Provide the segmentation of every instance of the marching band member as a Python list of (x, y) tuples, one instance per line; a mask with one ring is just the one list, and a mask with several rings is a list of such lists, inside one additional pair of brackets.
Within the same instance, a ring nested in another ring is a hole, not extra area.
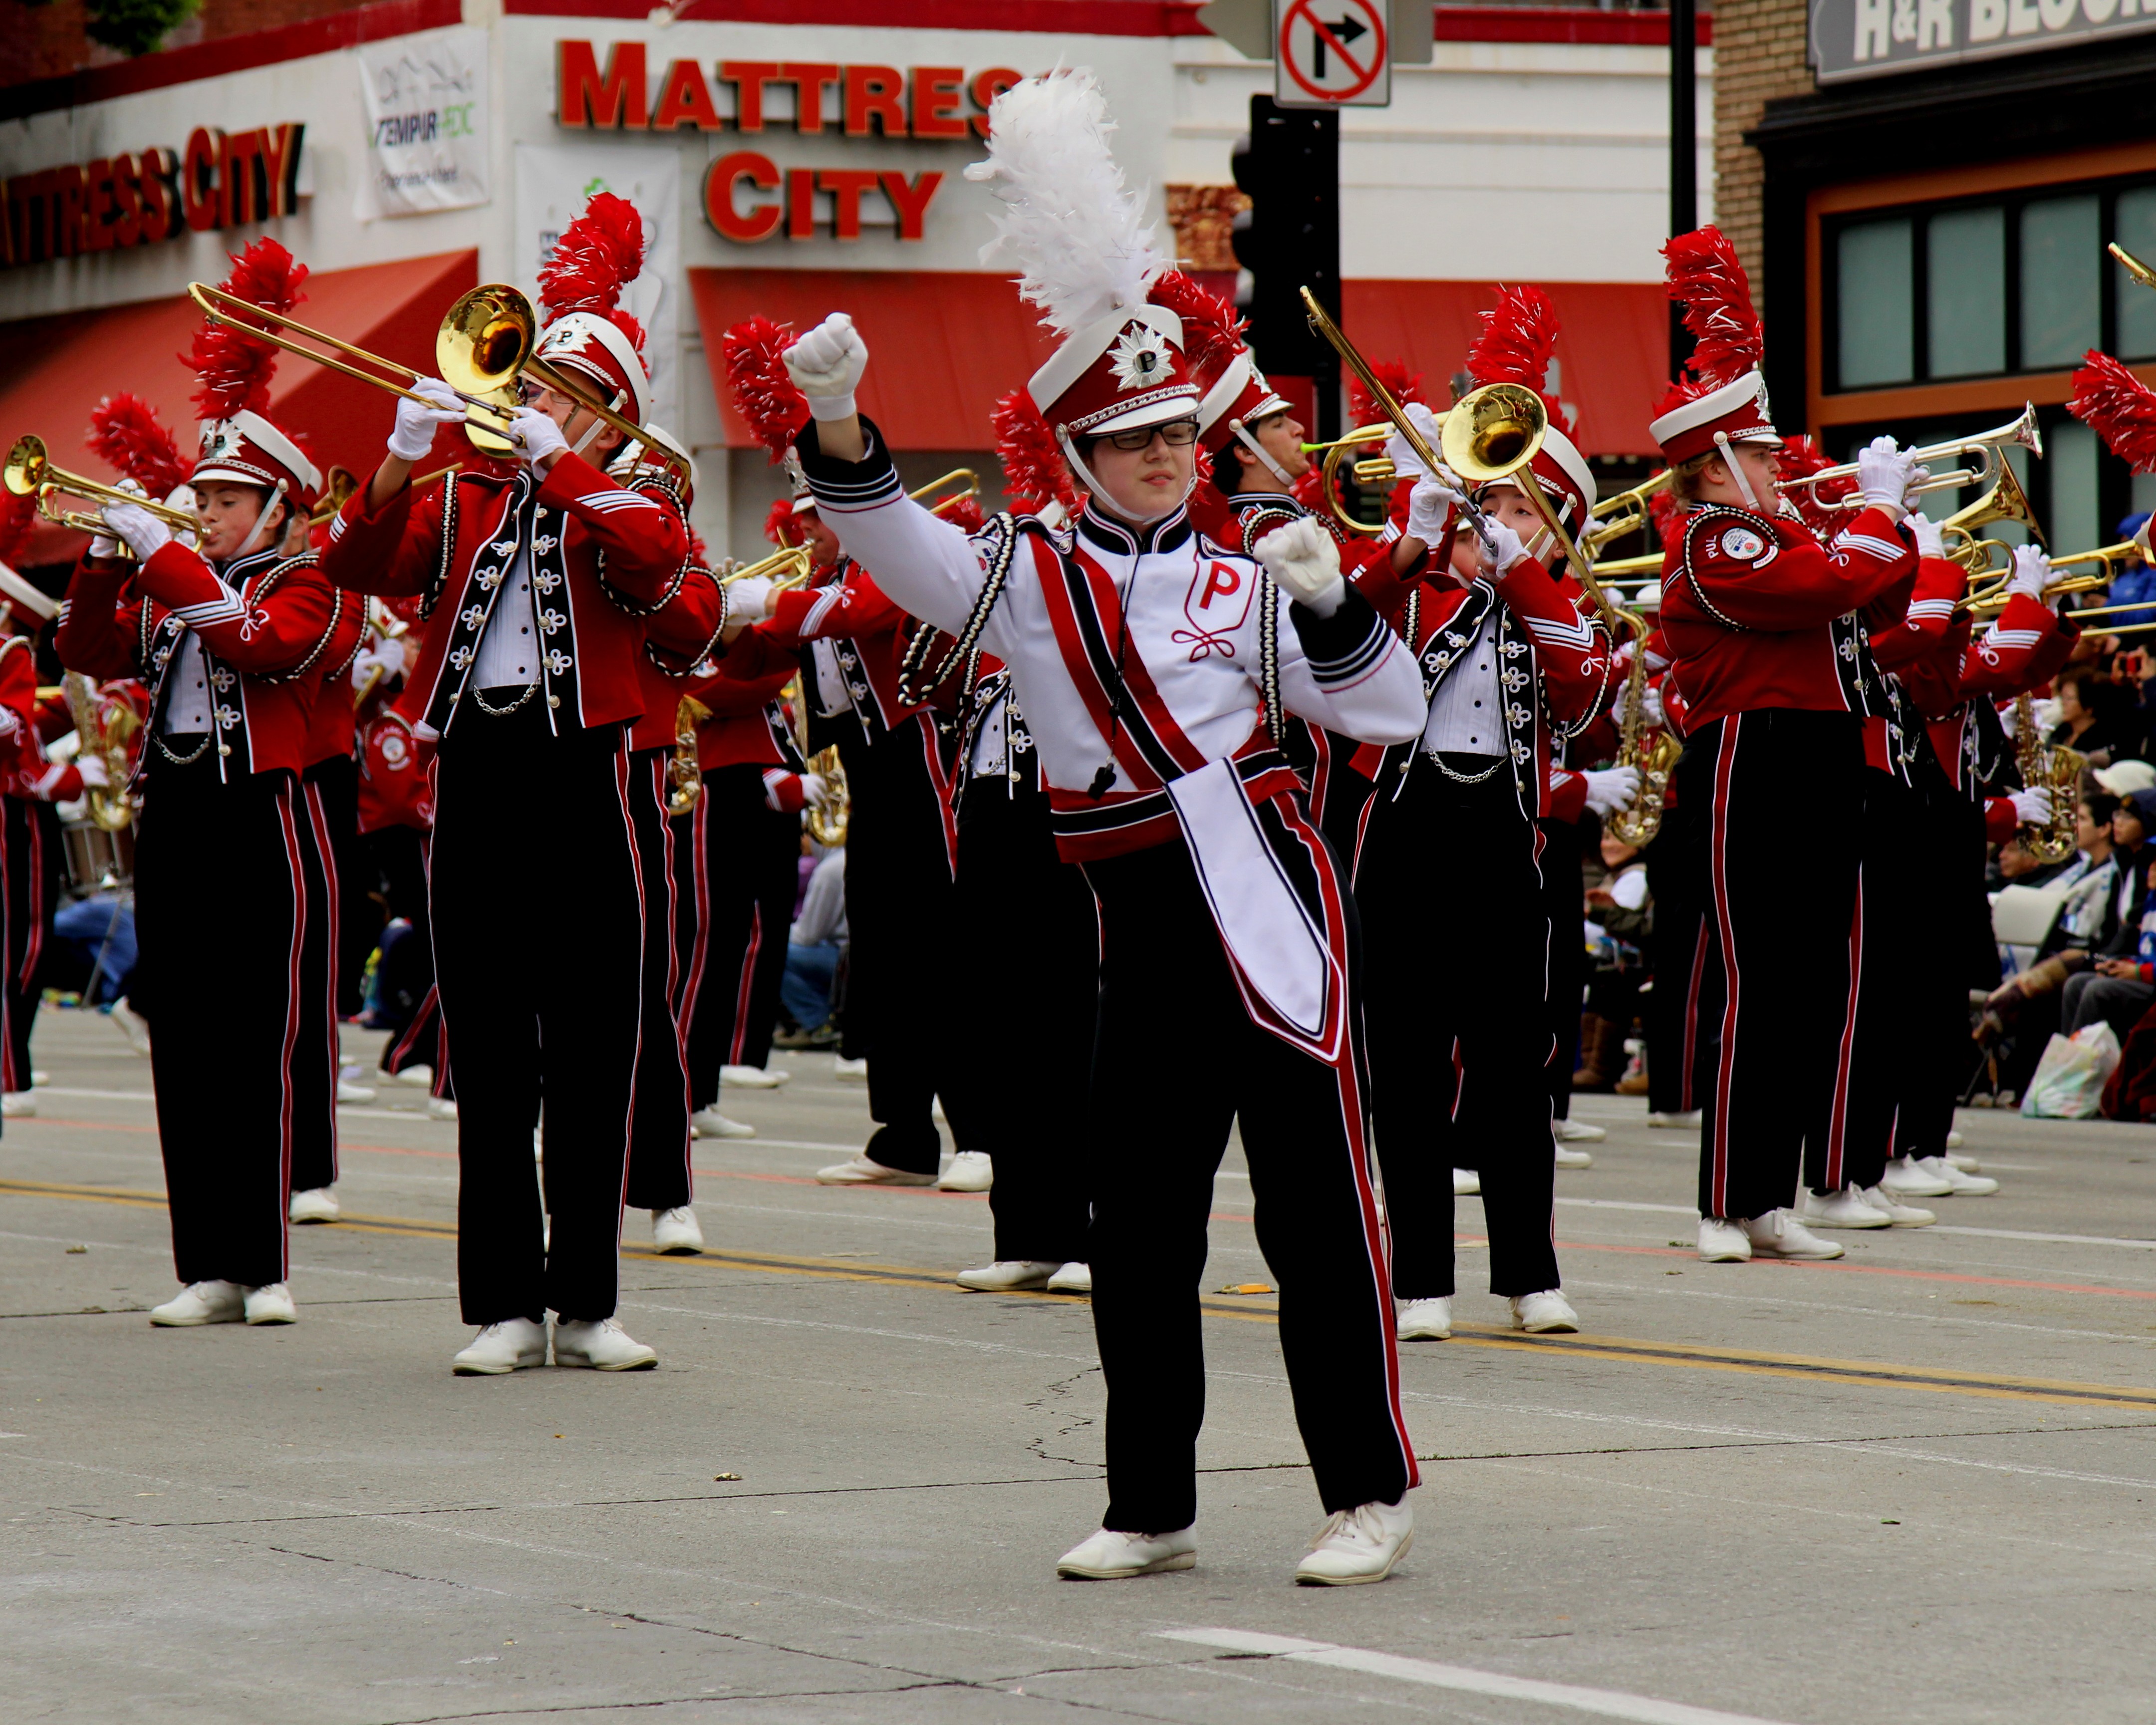
[[(616, 1320), (618, 1240), (641, 1024), (644, 923), (628, 728), (644, 710), (638, 664), (645, 640), (638, 611), (660, 603), (687, 577), (690, 545), (677, 513), (608, 480), (584, 451), (605, 459), (622, 435), (578, 401), (527, 379), (511, 434), (521, 465), (510, 478), (461, 471), (415, 505), (408, 480), (440, 427), (465, 420), (465, 403), (431, 378), (414, 387), (427, 401), (401, 400), (386, 459), (340, 513), (322, 567), (336, 583), (361, 592), (421, 595), (448, 620), (430, 631), (408, 696), (422, 716), (414, 730), (438, 743), (429, 892), (440, 1003), (456, 1070), (459, 1127), (459, 1276), (463, 1316), (480, 1333), (454, 1362), (459, 1373), (501, 1373), (546, 1363), (551, 1308), (555, 1363), (622, 1371), (654, 1365), (655, 1350), (628, 1337)], [(633, 424), (647, 412), (649, 382), (633, 320), (615, 310), (624, 265), (605, 267), (585, 308), (557, 316), (538, 343), (538, 357), (578, 377)], [(552, 1149), (543, 1165), (549, 1235), (531, 1153), (543, 1093)], [(620, 254), (641, 258), (640, 224), (626, 206), (613, 227)]]
[[(321, 1045), (302, 1045), (298, 967), (309, 915), (300, 829), (306, 819), (300, 788), (320, 662), (339, 610), (335, 595), (308, 557), (288, 557), (280, 547), (289, 521), (310, 509), (321, 476), (288, 434), (244, 402), (268, 400), (269, 349), (214, 327), (198, 333), (192, 360), (203, 378), (201, 454), (190, 476), (200, 522), (198, 553), (147, 509), (114, 503), (75, 573), (55, 644), (64, 665), (96, 678), (140, 675), (151, 685), (152, 706), (136, 780), (142, 798), (136, 855), (136, 922), (141, 955), (131, 998), (153, 1029), (151, 1053), (177, 1269), (184, 1291), (150, 1314), (157, 1326), (290, 1322), (296, 1314), (286, 1282), (286, 1205), (295, 1135), (309, 1125), (295, 1116), (300, 1081), (324, 1100), (336, 1079)], [(244, 254), (229, 288), (256, 303), (290, 309), (305, 274), (274, 241), (259, 241)]]
[[(1355, 863), (1355, 891), (1365, 927), (1377, 1142), (1387, 1191), (1401, 1338), (1449, 1336), (1454, 1279), (1452, 1168), (1476, 1168), (1489, 1226), (1491, 1291), (1510, 1300), (1515, 1326), (1536, 1332), (1576, 1329), (1578, 1318), (1561, 1292), (1553, 1238), (1554, 1150), (1550, 1099), (1552, 932), (1541, 865), (1555, 739), (1580, 730), (1599, 713), (1611, 690), (1611, 645), (1604, 629), (1583, 612), (1579, 591), (1538, 561), (1530, 547), (1554, 544), (1520, 485), (1497, 480), (1478, 494), (1479, 521), (1449, 536), (1443, 475), (1422, 475), (1409, 533), (1446, 547), (1451, 561), (1405, 595), (1396, 624), (1421, 666), (1419, 735), (1388, 751), (1376, 769)], [(1556, 331), (1545, 300), (1530, 290), (1500, 302), (1468, 360), (1477, 383), (1513, 381), (1539, 390)], [(1419, 930), (1428, 916), (1430, 858), (1464, 844), (1476, 862), (1476, 914), (1462, 920), (1451, 954), (1477, 982), (1473, 990), (1433, 988)], [(1562, 411), (1545, 397), (1552, 418), (1532, 472), (1570, 532), (1589, 516), (1597, 492), (1589, 468), (1564, 433)], [(1516, 336), (1535, 351), (1526, 359), (1500, 363), (1496, 354)], [(1398, 437), (1393, 459), (1404, 474), (1419, 459)], [(1433, 1054), (1457, 1081), (1430, 1084)], [(1437, 440), (1427, 409), (1414, 408), (1429, 443)], [(1631, 778), (1620, 771), (1611, 790), (1626, 801)], [(1568, 895), (1578, 897), (1577, 852)]]
[[(1215, 1167), (1237, 1119), (1251, 1167), (1260, 1240), (1282, 1289), (1280, 1337), (1328, 1522), (1296, 1574), (1310, 1584), (1380, 1579), (1410, 1543), (1415, 1465), (1399, 1405), (1383, 1252), (1366, 1158), (1353, 907), (1265, 721), (1283, 710), (1381, 744), (1412, 737), (1423, 718), (1413, 667), (1385, 624), (1342, 580), (1331, 536), (1304, 521), (1261, 541), (1262, 565), (1194, 536), (1183, 507), (1195, 480), (1197, 388), (1188, 380), (1175, 316), (1144, 300), (1162, 264), (1108, 152), (1098, 85), (1084, 72), (1028, 80), (996, 99), (988, 163), (972, 169), (1006, 204), (998, 228), (1063, 343), (1028, 387), (1091, 498), (1068, 535), (1012, 516), (974, 539), (907, 500), (882, 438), (854, 407), (868, 354), (848, 318), (836, 315), (793, 346), (787, 359), (815, 415), (801, 448), (821, 513), (908, 610), (1006, 663), (1041, 761), (1061, 855), (1082, 864), (1099, 907), (1104, 958), (1091, 1111), (1150, 1178), (1096, 1185), (1091, 1238), (1093, 1312), (1108, 1394), (1109, 1506), (1101, 1530), (1062, 1558), (1060, 1574), (1096, 1579), (1189, 1568), (1195, 1562), (1195, 1449), (1204, 1391), (1197, 1296)], [(1178, 1084), (1164, 1091), (1157, 1077), (1163, 1035), (1181, 1051)]]
[[(103, 763), (90, 758), (54, 763), (45, 757), (44, 747), (74, 727), (62, 699), (38, 700), (33, 636), (38, 625), (58, 617), (59, 603), (3, 562), (0, 566), (0, 711), (18, 723), (0, 735), (0, 748), (16, 747), (4, 785), (4, 1035), (0, 1037), (0, 1117), (19, 1117), (36, 1113), (30, 1043), (42, 993), (38, 973), (61, 898), (64, 853), (58, 803), (82, 796), (86, 784), (107, 782)], [(33, 620), (30, 634), (14, 633), (18, 612)]]
[[(1687, 707), (1686, 745), (1675, 773), (1691, 841), (1702, 853), (1709, 950), (1720, 981), (1720, 1012), (1699, 1027), (1702, 1126), (1698, 1254), (1704, 1261), (1840, 1257), (1843, 1248), (1809, 1231), (1790, 1209), (1801, 1151), (1809, 1186), (1820, 1187), (1849, 982), (1845, 953), (1857, 891), (1853, 836), (1861, 818), (1864, 699), (1861, 623), (1854, 613), (1914, 572), (1915, 542), (1902, 522), (1922, 470), (1883, 438), (1858, 456), (1863, 507), (1830, 547), (1779, 507), (1779, 449), (1760, 376), (1761, 337), (1740, 264), (1720, 232), (1709, 227), (1669, 243), (1671, 290), (1698, 341), (1690, 381), (1668, 392), (1650, 428), (1672, 472), (1671, 495), (1686, 511), (1663, 571), (1663, 622)], [(1802, 784), (1812, 845), (1807, 891), (1793, 897), (1774, 863), (1794, 784)], [(1772, 953), (1806, 952), (1802, 966), (1777, 966)]]

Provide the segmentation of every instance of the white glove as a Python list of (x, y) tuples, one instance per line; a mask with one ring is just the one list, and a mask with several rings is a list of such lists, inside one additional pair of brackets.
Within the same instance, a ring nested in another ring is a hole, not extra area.
[(1997, 709), (1997, 716), (2005, 737), (2010, 742), (2016, 735), (2018, 722), (2018, 702), (2010, 701)]
[(1330, 532), (1314, 518), (1303, 517), (1273, 531), (1257, 542), (1253, 554), (1282, 588), (1321, 617), (1329, 617), (1336, 612), (1346, 592), (1340, 568), (1338, 548)]
[(770, 578), (751, 575), (731, 583), (726, 588), (729, 615), (752, 621), (766, 618), (772, 614), (774, 585)]
[[(1666, 721), (1658, 687), (1649, 682), (1643, 686), (1639, 723), (1645, 727), (1659, 726)], [(1629, 680), (1620, 688), (1614, 706), (1614, 716), (1620, 724), (1627, 723), (1631, 700), (1631, 685)]]
[(110, 503), (100, 512), (109, 533), (125, 542), (140, 561), (146, 562), (173, 537), (170, 527), (162, 520), (138, 505), (126, 503)]
[(1586, 772), (1586, 808), (1596, 814), (1605, 817), (1618, 809), (1629, 807), (1637, 795), (1640, 778), (1637, 768), (1627, 766)]
[[(1430, 478), (1424, 472), (1424, 463), (1404, 438), (1396, 429), (1389, 437), (1383, 449), (1386, 457), (1394, 464), (1397, 477)], [(1405, 416), (1433, 453), (1441, 449), (1441, 429), (1434, 413), (1423, 403), (1411, 402), (1404, 404)], [(1441, 468), (1440, 476), (1457, 485), (1457, 476)]]
[(1912, 465), (1907, 470), (1902, 500), (1902, 507), (1905, 516), (1921, 511), (1920, 491), (1930, 477), (1929, 468), (1920, 465)]
[(1432, 547), (1440, 544), (1454, 510), (1466, 501), (1463, 493), (1444, 478), (1427, 475), (1418, 478), (1410, 493), (1405, 534)]
[(819, 806), (824, 803), (832, 794), (827, 780), (821, 775), (812, 772), (798, 775), (806, 805)]
[(424, 401), (398, 398), (395, 426), (387, 443), (389, 454), (408, 462), (418, 461), (429, 453), (440, 425), (461, 424), (465, 417), (465, 405), (448, 384), (436, 378), (419, 378), (411, 386), (414, 393), (427, 398)]
[(75, 758), (74, 764), (85, 787), (100, 788), (109, 788), (110, 777), (104, 762), (94, 754), (81, 754)]
[(812, 417), (819, 421), (845, 419), (856, 413), (855, 392), (868, 361), (867, 351), (849, 315), (835, 312), (788, 348), (783, 357), (789, 374), (808, 400)]
[(2005, 590), (2009, 596), (2025, 595), (2041, 601), (2044, 598), (2044, 588), (2051, 578), (2051, 570), (2048, 559), (2040, 547), (2026, 545), (2015, 547), (2013, 554), (2013, 572)]
[(515, 452), (537, 472), (543, 474), (542, 462), (567, 452), (568, 445), (561, 429), (548, 414), (527, 406), (516, 410), (508, 436)]
[(1882, 510), (1898, 521), (1905, 511), (1904, 497), (1916, 463), (1898, 449), (1892, 437), (1881, 436), (1857, 454), (1859, 491), (1866, 504)]
[(1485, 576), (1501, 577), (1528, 556), (1527, 549), (1514, 530), (1493, 518), (1486, 516), (1482, 526), (1488, 540), (1477, 536), (1478, 557)]
[(2013, 792), (2009, 798), (2014, 808), (2018, 823), (2047, 826), (2052, 817), (2051, 791), (2047, 788), (2040, 788)]
[(1917, 548), (1921, 557), (1942, 559), (1946, 554), (1940, 525), (1919, 511), (1912, 511), (1906, 517), (1912, 531)]

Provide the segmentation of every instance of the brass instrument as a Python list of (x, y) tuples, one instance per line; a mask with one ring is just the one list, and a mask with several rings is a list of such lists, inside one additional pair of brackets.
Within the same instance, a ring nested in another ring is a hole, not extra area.
[(332, 465), (327, 474), (322, 495), (310, 513), (309, 524), (311, 529), (322, 526), (340, 512), (345, 503), (359, 490), (359, 481), (348, 467), (337, 464)]
[[(366, 601), (368, 625), (386, 640), (400, 638), (408, 634), (410, 626), (374, 597), (369, 595)], [(356, 710), (362, 706), (384, 675), (382, 667), (377, 663), (370, 667), (367, 680), (356, 690), (352, 705)]]
[(692, 810), (703, 791), (696, 732), (697, 725), (711, 716), (709, 709), (692, 697), (684, 696), (676, 706), (675, 744), (669, 768), (670, 786), (666, 809), (670, 816), (685, 815)]
[[(1982, 457), (1982, 465), (1974, 468), (1958, 468), (1933, 475), (1915, 490), (1921, 492), (1991, 483), (2007, 468), (1999, 451), (2007, 444), (2019, 444), (2041, 459), (2044, 451), (2033, 403), (2028, 403), (2015, 421), (1982, 434), (1903, 452), (1920, 464), (1973, 454)], [(1845, 498), (1830, 502), (1818, 496), (1815, 488), (1827, 481), (1856, 478), (1859, 468), (1853, 462), (1828, 467), (1803, 476), (1779, 481), (1775, 489), (1781, 493), (1810, 490), (1814, 506), (1822, 509), (1860, 508), (1864, 506), (1861, 497)]]
[[(2087, 551), (2047, 558), (2052, 571), (2092, 562), (2098, 567), (2090, 572), (2047, 583), (2042, 591), (2045, 598), (2108, 588), (2120, 571), (2115, 566), (2153, 558), (2146, 523), (2135, 537)], [(2003, 579), (1981, 592), (1973, 593), (1962, 602), (1962, 608), (1975, 611), (2004, 607), (2005, 601)], [(2153, 601), (2141, 601), (2126, 604), (2094, 607), (2066, 614), (2077, 623), (2089, 618), (2147, 609)], [(1994, 546), (1999, 542), (1979, 541), (1978, 545)]]
[(771, 576), (775, 588), (783, 588), (798, 585), (814, 572), (814, 553), (810, 547), (805, 545), (784, 547), (753, 562), (733, 569), (718, 576), (718, 583), (723, 587), (747, 578)]
[[(1389, 489), (1399, 477), (1391, 459), (1381, 450), (1393, 433), (1390, 426), (1380, 421), (1357, 428), (1329, 443), (1303, 444), (1301, 449), (1306, 456), (1324, 452), (1321, 466), (1322, 495), (1334, 519), (1347, 531), (1361, 536), (1374, 536), (1382, 532), (1388, 522), (1383, 514), (1374, 522), (1354, 516), (1342, 495), (1339, 481), (1340, 467), (1353, 457), (1349, 470), (1356, 485)], [(1373, 443), (1381, 447), (1374, 457), (1363, 453)], [(1441, 425), (1444, 415), (1437, 416)]]
[(2025, 691), (2015, 698), (2015, 759), (2025, 788), (2048, 788), (2051, 803), (2051, 819), (2045, 824), (2024, 823), (2016, 832), (2024, 850), (2042, 864), (2063, 861), (2078, 849), (2076, 829), (2080, 779), (2088, 763), (2086, 757), (2068, 747), (2044, 746), (2037, 737), (2031, 696)]
[(194, 513), (58, 468), (51, 464), (44, 439), (27, 433), (17, 439), (7, 456), (3, 477), (7, 490), (18, 496), (35, 496), (39, 515), (48, 521), (100, 535), (109, 534), (100, 516), (59, 510), (51, 501), (55, 495), (64, 495), (102, 503), (123, 503), (136, 506), (177, 529), (197, 533), (201, 525)]
[(806, 695), (798, 677), (782, 694), (782, 698), (791, 699), (796, 743), (806, 762), (806, 771), (821, 776), (826, 785), (826, 797), (809, 802), (804, 810), (806, 832), (816, 844), (827, 847), (838, 847), (845, 845), (850, 818), (850, 798), (844, 770), (835, 745), (809, 755)]
[[(1666, 468), (1635, 487), (1598, 501), (1593, 510), (1594, 521), (1581, 536), (1581, 542), (1591, 557), (1606, 545), (1636, 532), (1652, 529), (1651, 498), (1671, 484), (1671, 474)], [(1598, 572), (1606, 575), (1614, 566), (1598, 562)], [(1659, 570), (1659, 556), (1655, 563)]]
[(1627, 701), (1615, 764), (1635, 769), (1640, 782), (1631, 805), (1609, 816), (1604, 829), (1635, 850), (1645, 847), (1659, 831), (1671, 778), (1683, 745), (1666, 726), (1656, 728), (1650, 741), (1646, 737), (1643, 709), (1646, 683), (1646, 639), (1650, 629), (1644, 616), (1627, 610), (1620, 614), (1634, 632), (1634, 654), (1627, 675)]
[(1978, 539), (1977, 530), (2004, 521), (2020, 524), (2040, 547), (2047, 542), (2023, 487), (2010, 466), (2001, 466), (1994, 485), (1974, 502), (1951, 514), (1939, 523), (1943, 538), (1959, 537), (1964, 545), (1948, 554), (1960, 561), (1959, 552), (1972, 547), (1999, 543)]
[[(962, 502), (979, 496), (980, 485), (978, 474), (973, 470), (960, 468), (908, 493), (911, 498), (927, 506), (932, 514), (940, 516)], [(937, 495), (955, 484), (958, 488), (944, 495)]]
[(1598, 578), (1606, 584), (1644, 579), (1660, 580), (1665, 561), (1664, 552), (1656, 552), (1632, 557), (1596, 562), (1595, 568)]
[(2107, 249), (2134, 280), (2145, 286), (2156, 288), (2156, 270), (2114, 242), (2108, 244)]
[(95, 756), (105, 767), (109, 783), (105, 787), (85, 787), (85, 802), (90, 821), (100, 829), (116, 833), (130, 828), (135, 817), (125, 788), (129, 777), (128, 741), (141, 723), (133, 708), (115, 702), (108, 718), (99, 695), (85, 675), (71, 670), (64, 675), (62, 689), (77, 732), (79, 752)]

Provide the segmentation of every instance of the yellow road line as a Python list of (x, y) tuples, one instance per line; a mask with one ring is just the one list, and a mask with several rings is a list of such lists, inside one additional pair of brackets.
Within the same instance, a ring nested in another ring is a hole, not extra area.
[[(1587, 1361), (1709, 1370), (1851, 1385), (2077, 1405), (2123, 1406), (2156, 1411), (2156, 1389), (2051, 1379), (1612, 1337), (1528, 1334), (1476, 1325), (1455, 1325), (1451, 1345), (1538, 1353)], [(707, 1247), (700, 1256), (665, 1256), (647, 1247), (624, 1246), (624, 1255), (652, 1262), (945, 1291), (953, 1288), (948, 1271), (916, 1266), (853, 1262), (807, 1255)], [(0, 1194), (113, 1204), (163, 1209), (162, 1194), (133, 1189), (0, 1178)], [(333, 1229), (454, 1242), (454, 1223), (347, 1213)], [(1277, 1324), (1277, 1302), (1205, 1296), (1200, 1308), (1211, 1317)], [(1040, 1291), (1014, 1291), (1003, 1296), (1063, 1301), (1070, 1297)]]

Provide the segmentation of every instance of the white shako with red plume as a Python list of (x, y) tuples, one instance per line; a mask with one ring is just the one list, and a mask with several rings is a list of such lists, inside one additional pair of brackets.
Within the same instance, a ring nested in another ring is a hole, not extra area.
[(1561, 403), (1545, 388), (1560, 326), (1552, 304), (1540, 288), (1530, 285), (1502, 290), (1496, 307), (1481, 314), (1483, 327), (1469, 350), (1465, 367), (1476, 387), (1500, 382), (1520, 384), (1536, 391), (1548, 413), (1548, 429), (1542, 446), (1530, 465), (1561, 519), (1574, 533), (1593, 510), (1599, 491), (1587, 460), (1573, 441), (1573, 424)]
[[(193, 400), (199, 413), (199, 455), (188, 478), (192, 485), (223, 481), (260, 487), (270, 493), (248, 548), (267, 525), (274, 501), (287, 495), (299, 510), (311, 510), (321, 488), (322, 475), (292, 438), (266, 416), (278, 349), (226, 325), (205, 321), (184, 360), (199, 377)], [(225, 292), (271, 312), (288, 313), (305, 297), (300, 290), (310, 272), (275, 239), (262, 239), (233, 257), (234, 270), (221, 285)]]
[(1200, 440), (1209, 456), (1233, 441), (1240, 441), (1284, 485), (1293, 480), (1248, 429), (1252, 424), (1291, 408), (1268, 383), (1244, 338), (1247, 326), (1230, 305), (1181, 270), (1170, 269), (1160, 275), (1149, 292), (1151, 301), (1174, 311), (1182, 321), (1187, 362), (1201, 393), (1199, 413)]
[(998, 237), (981, 250), (982, 262), (1015, 264), (1020, 296), (1042, 309), (1042, 322), (1063, 339), (1055, 354), (1031, 377), (1027, 389), (1075, 471), (1088, 480), (1073, 440), (1195, 417), (1201, 392), (1188, 372), (1182, 320), (1172, 310), (1148, 302), (1148, 291), (1168, 264), (1142, 219), (1142, 197), (1128, 188), (1111, 151), (1106, 103), (1094, 74), (1081, 69), (1026, 79), (998, 96), (990, 111), (989, 160), (968, 166), (967, 178), (987, 184), (1004, 208), (995, 218)]
[(1697, 346), (1686, 365), (1689, 378), (1674, 384), (1659, 403), (1649, 429), (1671, 466), (1736, 443), (1779, 445), (1784, 440), (1773, 425), (1763, 374), (1763, 334), (1749, 292), (1748, 280), (1729, 241), (1712, 224), (1671, 239), (1664, 249), (1669, 296), (1683, 306), (1683, 320)]
[[(598, 385), (597, 394), (616, 413), (641, 426), (650, 412), (649, 371), (642, 355), (645, 334), (636, 319), (619, 307), (624, 291), (641, 275), (645, 248), (641, 217), (634, 205), (612, 193), (594, 193), (583, 215), (569, 224), (539, 273), (540, 298), (546, 314), (545, 327), (534, 350), (536, 357)], [(579, 454), (601, 429), (595, 424), (578, 443)]]

